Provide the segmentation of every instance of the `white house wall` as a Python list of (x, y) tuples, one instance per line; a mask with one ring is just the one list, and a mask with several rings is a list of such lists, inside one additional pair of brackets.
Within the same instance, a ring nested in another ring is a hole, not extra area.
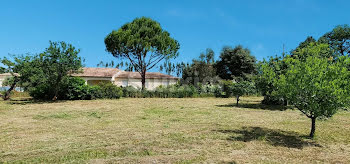
[[(163, 85), (164, 86), (172, 85), (177, 83), (177, 79), (146, 79), (146, 82), (145, 87), (149, 90), (153, 90), (159, 86)], [(142, 88), (142, 86), (141, 79), (118, 79), (116, 78), (114, 82), (115, 85), (120, 86), (126, 87), (127, 86), (132, 86), (136, 88)]]
[(0, 75), (0, 87), (2, 87), (2, 85), (6, 78), (8, 78), (12, 76), (10, 75)]

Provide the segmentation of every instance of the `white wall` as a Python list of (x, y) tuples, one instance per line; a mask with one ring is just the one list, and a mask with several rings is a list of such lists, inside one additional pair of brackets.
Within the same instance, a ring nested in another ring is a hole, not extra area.
[(6, 78), (12, 77), (10, 76), (12, 75), (1, 75), (0, 73), (0, 86), (1, 88), (2, 84)]
[[(146, 85), (145, 87), (149, 90), (153, 90), (159, 86), (161, 85), (166, 86), (178, 83), (176, 79), (146, 79)], [(128, 86), (132, 86), (136, 88), (142, 88), (142, 86), (141, 79), (117, 79), (116, 77), (114, 84), (118, 86), (122, 86), (124, 87)]]

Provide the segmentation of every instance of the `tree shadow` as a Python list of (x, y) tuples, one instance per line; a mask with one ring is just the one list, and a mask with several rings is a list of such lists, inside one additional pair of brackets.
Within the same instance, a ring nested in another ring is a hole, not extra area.
[(14, 105), (21, 105), (34, 104), (38, 104), (55, 103), (60, 103), (68, 101), (66, 100), (58, 100), (54, 101), (50, 100), (35, 100), (32, 98), (23, 98), (21, 99), (13, 99), (5, 101), (7, 104)]
[(238, 107), (237, 105), (236, 107), (236, 103), (229, 103), (231, 104), (219, 105), (215, 105), (218, 107), (233, 107), (242, 108), (259, 109), (267, 110), (278, 111), (283, 111), (291, 108), (286, 106), (280, 105), (267, 105), (259, 103), (239, 103)]
[(280, 146), (284, 147), (301, 149), (304, 147), (308, 146), (323, 147), (313, 141), (309, 141), (307, 140), (308, 136), (301, 136), (297, 133), (271, 129), (258, 127), (243, 127), (242, 129), (234, 130), (215, 130), (215, 131), (228, 134), (232, 134), (233, 136), (228, 137), (227, 140), (232, 141), (239, 141), (248, 142), (256, 140), (266, 141), (269, 144), (273, 146)]

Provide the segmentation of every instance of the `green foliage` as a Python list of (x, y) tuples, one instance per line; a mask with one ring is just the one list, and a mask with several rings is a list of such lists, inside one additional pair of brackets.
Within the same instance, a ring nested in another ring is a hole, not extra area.
[(63, 79), (70, 75), (68, 73), (77, 73), (82, 66), (81, 59), (77, 54), (81, 51), (76, 49), (72, 45), (64, 42), (51, 42), (50, 40), (50, 45), (40, 56), (42, 71), (46, 78), (43, 79), (47, 85), (50, 85), (49, 89), (53, 94), (52, 100), (58, 99), (58, 94)]
[(261, 63), (260, 61), (257, 68), (258, 75), (254, 78), (255, 86), (256, 84), (256, 89), (264, 96), (264, 100), (262, 102), (263, 104), (268, 105), (281, 105), (285, 103), (285, 102), (284, 98), (278, 95), (274, 94), (273, 94), (277, 88), (272, 82), (271, 77), (270, 75), (273, 74), (280, 75), (285, 73), (288, 67), (286, 63), (284, 58), (276, 56), (277, 57), (270, 57), (268, 61), (264, 59)]
[(216, 71), (213, 65), (214, 65), (214, 54), (213, 50), (207, 48), (206, 53), (201, 53), (199, 57), (199, 59), (194, 59), (191, 64), (184, 67), (183, 66), (182, 76), (182, 80), (183, 78), (185, 84), (197, 85), (198, 83), (207, 84), (215, 83), (217, 78), (216, 77)]
[(316, 56), (324, 58), (334, 59), (338, 56), (334, 56), (335, 54), (331, 49), (328, 44), (325, 44), (313, 42), (303, 48), (299, 48), (294, 51), (292, 57), (297, 59), (300, 60), (305, 61), (307, 57), (312, 56)]
[(123, 90), (123, 96), (125, 97), (140, 98), (144, 98), (148, 97), (151, 98), (155, 97), (162, 98), (181, 98), (192, 97), (196, 97), (198, 96), (198, 92), (197, 88), (191, 85), (172, 85), (168, 86), (165, 86), (167, 87), (161, 86), (158, 87), (154, 90), (140, 90), (130, 86), (128, 87), (124, 87)]
[(153, 68), (158, 63), (162, 60), (165, 59), (169, 60), (178, 56), (179, 43), (175, 39), (171, 38), (169, 33), (161, 28), (159, 23), (149, 18), (143, 17), (134, 19), (131, 23), (127, 23), (123, 25), (120, 29), (116, 31), (112, 31), (105, 39), (105, 43), (107, 51), (111, 53), (114, 57), (124, 59), (126, 58), (132, 64), (134, 69), (141, 74), (142, 80), (142, 89), (146, 88), (145, 87), (145, 77), (146, 71)]
[(346, 25), (340, 25), (336, 26), (333, 30), (323, 35), (319, 40), (319, 42), (328, 44), (332, 49), (340, 55), (343, 56), (349, 55), (350, 53), (350, 29), (349, 25), (345, 24)]
[(34, 98), (51, 100), (62, 99), (66, 99), (67, 97), (58, 98), (61, 88), (59, 87), (64, 86), (64, 79), (68, 78), (70, 74), (79, 72), (79, 70), (82, 66), (81, 62), (81, 58), (78, 56), (79, 50), (76, 50), (71, 44), (67, 44), (64, 42), (50, 42), (50, 46), (42, 53), (38, 55), (27, 55), (15, 56), (13, 61), (8, 61), (11, 65), (13, 71), (19, 74), (17, 81), (20, 85), (22, 87), (30, 93)]
[(82, 79), (78, 77), (66, 77), (61, 84), (59, 94), (59, 98), (65, 100), (89, 100), (97, 98), (99, 98), (100, 97), (96, 97), (92, 91), (92, 86), (85, 85), (85, 80)]
[(348, 80), (350, 76), (347, 66), (350, 62), (349, 57), (341, 57), (334, 61), (323, 56), (323, 52), (322, 50), (323, 44), (313, 45), (315, 44), (311, 44), (302, 51), (308, 52), (305, 60), (299, 60), (288, 56), (285, 61), (288, 67), (284, 74), (278, 74), (272, 70), (273, 69), (266, 64), (263, 65), (263, 73), (269, 83), (270, 82), (276, 88), (272, 94), (282, 96), (288, 100), (290, 104), (294, 106), (309, 118), (312, 120), (312, 128), (310, 133), (310, 137), (314, 137), (315, 127), (315, 120), (318, 118), (327, 118), (332, 116), (336, 113), (338, 109), (342, 108), (348, 105), (349, 99), (350, 84)]
[(237, 78), (242, 78), (246, 80), (250, 78), (251, 75), (255, 73), (256, 69), (256, 61), (255, 57), (250, 54), (250, 50), (239, 45), (234, 48), (230, 47), (224, 47), (220, 55), (220, 59), (215, 65), (216, 70), (219, 77), (226, 80), (231, 80)]
[(112, 99), (119, 99), (123, 94), (122, 88), (115, 85), (111, 83), (101, 83), (98, 85), (100, 88), (100, 92), (95, 96), (99, 98)]
[(295, 51), (305, 48), (310, 44), (312, 43), (316, 43), (316, 40), (311, 36), (309, 36), (305, 39), (306, 40), (300, 43), (299, 44), (297, 48), (291, 51), (291, 56), (293, 56), (295, 52)]
[(247, 81), (239, 81), (237, 82), (236, 82), (231, 85), (232, 93), (233, 96), (236, 96), (237, 104), (238, 106), (239, 99), (241, 96), (251, 94), (256, 93), (255, 84), (253, 82)]

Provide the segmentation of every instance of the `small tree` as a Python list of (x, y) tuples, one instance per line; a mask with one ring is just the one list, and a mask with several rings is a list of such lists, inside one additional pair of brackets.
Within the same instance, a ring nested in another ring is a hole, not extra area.
[(287, 99), (290, 103), (304, 114), (311, 119), (311, 126), (310, 137), (313, 138), (315, 133), (316, 125), (316, 119), (327, 118), (332, 117), (337, 111), (337, 110), (346, 106), (349, 100), (350, 83), (348, 83), (349, 75), (349, 70), (345, 67), (350, 63), (350, 59), (344, 56), (339, 58), (335, 62), (328, 58), (323, 57), (320, 47), (325, 45), (309, 45), (304, 51), (311, 53), (303, 60), (299, 60), (291, 57), (286, 60), (288, 67), (286, 74), (276, 75), (268, 65), (263, 65), (263, 72), (269, 76), (275, 87), (277, 87), (275, 94), (281, 95)]
[(238, 107), (240, 99), (241, 96), (253, 93), (255, 93), (255, 86), (252, 82), (246, 81), (238, 81), (240, 82), (233, 83), (231, 90), (232, 88), (232, 96), (233, 94), (236, 98), (236, 104)]
[(13, 56), (13, 60), (11, 60), (5, 57), (6, 58), (1, 59), (1, 63), (7, 67), (3, 67), (2, 69), (4, 73), (10, 73), (12, 77), (5, 79), (4, 84), (9, 86), (9, 88), (2, 96), (3, 99), (6, 100), (10, 99), (11, 92), (15, 89), (17, 85), (23, 82), (21, 80), (24, 78), (20, 76), (20, 73), (24, 71), (26, 71), (26, 69), (31, 68), (27, 65), (29, 65), (31, 58), (30, 56)]
[(142, 89), (145, 89), (145, 84), (146, 72), (151, 69), (164, 59), (169, 59), (174, 58), (178, 56), (179, 43), (175, 39), (171, 38), (169, 33), (161, 28), (159, 23), (149, 18), (142, 17), (134, 19), (131, 23), (127, 23), (121, 27), (118, 31), (112, 31), (105, 39), (106, 50), (111, 53), (114, 57), (129, 60), (132, 65), (136, 71), (140, 73), (142, 80)]

